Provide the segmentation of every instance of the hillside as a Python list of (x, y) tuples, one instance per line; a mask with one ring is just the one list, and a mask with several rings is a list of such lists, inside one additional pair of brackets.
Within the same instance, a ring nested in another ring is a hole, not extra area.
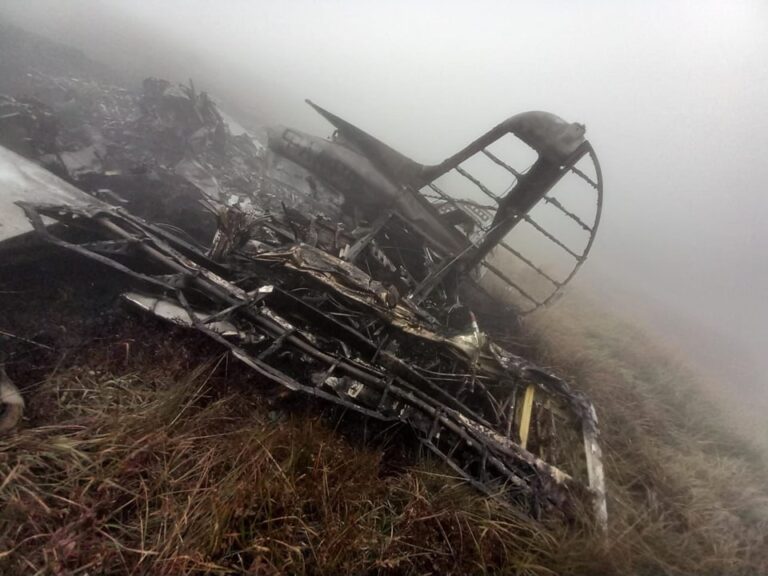
[[(35, 315), (35, 302), (48, 301), (56, 311), (38, 331), (55, 335), (37, 342), (54, 345), (65, 354), (21, 342), (9, 367), (29, 404), (28, 420), (18, 434), (0, 440), (2, 573), (78, 573), (84, 568), (99, 573), (296, 573), (300, 574), (371, 573), (668, 574), (757, 574), (768, 570), (768, 479), (761, 455), (727, 431), (717, 410), (703, 399), (692, 375), (630, 326), (599, 315), (599, 309), (573, 294), (527, 325), (531, 356), (573, 379), (594, 398), (601, 420), (608, 484), (609, 530), (604, 539), (596, 530), (538, 523), (491, 499), (479, 495), (417, 449), (402, 432), (376, 429), (327, 407), (283, 397), (199, 336), (105, 308), (117, 287), (98, 275), (89, 279), (74, 265), (62, 262), (64, 286), (39, 286), (22, 291), (5, 277), (3, 314), (18, 330)], [(77, 298), (78, 280), (97, 287), (102, 299), (84, 302)]]
[(80, 51), (19, 28), (0, 19), (0, 92), (14, 96), (35, 94), (37, 77), (41, 75), (52, 75), (66, 77), (85, 78), (110, 82), (119, 82), (117, 74), (104, 65), (88, 57)]
[[(40, 261), (0, 262), (0, 356), (29, 407), (19, 431), (0, 437), (0, 574), (327, 574), (350, 573), (435, 574), (492, 573), (533, 574), (768, 574), (768, 470), (764, 454), (732, 429), (727, 411), (709, 400), (696, 375), (624, 319), (610, 317), (589, 296), (573, 292), (523, 323), (514, 345), (527, 357), (564, 378), (593, 399), (600, 421), (607, 484), (609, 521), (607, 534), (586, 522), (536, 521), (524, 510), (477, 493), (419, 447), (404, 427), (386, 427), (266, 384), (224, 350), (198, 334), (129, 313), (117, 303), (124, 280), (73, 256), (53, 251)], [(170, 134), (159, 121), (147, 130), (138, 114), (123, 115), (121, 106), (134, 111), (142, 106), (128, 94), (95, 123), (105, 134), (130, 115), (130, 127), (147, 131), (159, 147), (138, 162), (129, 146), (111, 146), (93, 157), (106, 168), (122, 167), (123, 173), (108, 176), (128, 192), (149, 181), (147, 196), (133, 201), (168, 217), (162, 198), (185, 181), (180, 204), (193, 205), (202, 197), (189, 181), (210, 179), (170, 171), (187, 159), (161, 157), (167, 140), (187, 142), (185, 134)], [(27, 72), (110, 81), (106, 69), (81, 54), (10, 28), (0, 28), (0, 92), (24, 93)], [(212, 182), (228, 191), (253, 184), (222, 163)], [(253, 141), (225, 133), (218, 149), (237, 148), (244, 158), (256, 154)], [(91, 180), (95, 192), (103, 186), (90, 165), (71, 168), (72, 182)], [(210, 236), (213, 216), (199, 225)], [(204, 151), (206, 131), (194, 126)], [(150, 148), (137, 136), (137, 151)], [(243, 161), (237, 164), (245, 175), (251, 168)]]

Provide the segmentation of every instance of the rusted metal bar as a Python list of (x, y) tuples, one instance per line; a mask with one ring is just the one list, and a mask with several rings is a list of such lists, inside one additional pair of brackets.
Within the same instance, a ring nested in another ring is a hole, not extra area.
[(502, 167), (512, 174), (515, 178), (520, 179), (521, 177), (521, 173), (506, 163), (502, 160), (486, 149), (480, 151), (487, 157), (498, 165)]
[(567, 216), (576, 222), (581, 227), (586, 231), (590, 233), (592, 232), (592, 228), (585, 223), (575, 214), (566, 209), (557, 199), (548, 196), (544, 196), (544, 201), (554, 206)]
[(456, 171), (477, 186), (482, 192), (495, 201), (499, 202), (501, 198), (494, 193), (481, 182), (467, 171), (460, 166), (456, 166), (455, 169)]
[(288, 330), (274, 339), (274, 340), (267, 349), (266, 349), (257, 356), (257, 359), (262, 361), (270, 357), (282, 347), (286, 339), (292, 335), (296, 330)]
[(521, 448), (526, 449), (530, 430), (535, 390), (534, 385), (529, 385), (525, 390), (523, 401), (521, 408), (520, 425), (519, 430), (520, 444)]
[(531, 268), (558, 288), (562, 285), (561, 284), (537, 266), (531, 261), (504, 241), (503, 241), (498, 244), (512, 254)]
[[(567, 475), (511, 443), (488, 422), (407, 364), (362, 335), (286, 291), (275, 289), (268, 294), (270, 310), (286, 297), (283, 308), (311, 322), (313, 317), (328, 324), (325, 334), (353, 343), (356, 351), (363, 354), (360, 360), (332, 354), (319, 348), (313, 337), (265, 308), (255, 310), (252, 295), (209, 271), (197, 263), (207, 261), (203, 255), (193, 254), (191, 260), (173, 249), (173, 236), (166, 232), (151, 232), (139, 221), (117, 212), (100, 211), (92, 215), (92, 221), (119, 238), (132, 238), (138, 241), (137, 246), (151, 261), (162, 264), (174, 272), (171, 276), (150, 277), (134, 271), (124, 265), (62, 240), (57, 243), (163, 289), (175, 293), (194, 327), (229, 349), (236, 357), (271, 381), (378, 419), (403, 421), (412, 426), (422, 442), (429, 442), (453, 469), (459, 471), (478, 488), (491, 492), (491, 482), (501, 482), (505, 493), (522, 495), (537, 502), (546, 496), (533, 489), (538, 474), (547, 474), (559, 482), (572, 482)], [(208, 327), (202, 320), (207, 318), (193, 311), (184, 292), (190, 289), (204, 294), (214, 303), (227, 306), (222, 311), (208, 316), (219, 316), (226, 312), (232, 320), (272, 340), (271, 349), (277, 343), (304, 354), (311, 366), (324, 367), (323, 375), (338, 371), (379, 395), (375, 401), (369, 397), (367, 406), (357, 395), (343, 398), (344, 388), (332, 394), (315, 386), (309, 386), (253, 356), (245, 346), (254, 346), (257, 339), (244, 339), (245, 345), (239, 346)], [(470, 453), (461, 457), (466, 466), (480, 462), (479, 478), (463, 469), (461, 463), (445, 455), (443, 446), (450, 447), (453, 452), (458, 444), (456, 437)], [(45, 215), (62, 218), (60, 211), (52, 211)], [(365, 363), (365, 356), (376, 359), (376, 365)]]
[(578, 255), (561, 241), (556, 237), (545, 229), (529, 216), (525, 214), (517, 216), (529, 224), (542, 234), (564, 250), (579, 262), (583, 260), (583, 255)]
[(353, 244), (345, 253), (343, 259), (354, 263), (358, 256), (371, 242), (381, 230), (389, 221), (393, 215), (391, 211), (385, 211), (372, 225), (371, 230)]
[(265, 294), (258, 294), (257, 297), (251, 300), (238, 303), (211, 314), (202, 319), (203, 324), (207, 324), (225, 318), (239, 309), (248, 306), (253, 306), (265, 298)]
[(503, 280), (507, 284), (536, 306), (540, 305), (540, 302), (515, 283), (515, 282), (497, 268), (486, 261), (482, 261), (481, 265)]
[(587, 175), (585, 173), (574, 166), (571, 166), (570, 170), (584, 180), (593, 188), (597, 190), (599, 189), (598, 183), (593, 180)]
[(464, 212), (466, 212), (462, 206), (451, 196), (449, 195), (436, 185), (433, 181), (432, 183), (427, 184), (428, 187), (438, 194), (440, 198), (444, 200), (457, 210)]

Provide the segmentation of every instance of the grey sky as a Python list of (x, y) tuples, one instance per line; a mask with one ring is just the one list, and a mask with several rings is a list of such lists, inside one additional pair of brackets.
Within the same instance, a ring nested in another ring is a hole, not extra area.
[(549, 110), (570, 121), (583, 122), (603, 164), (607, 196), (603, 225), (593, 255), (581, 273), (580, 286), (600, 287), (601, 295), (632, 307), (633, 314), (650, 317), (652, 324), (726, 380), (729, 375), (758, 393), (768, 408), (768, 302), (768, 230), (768, 2), (756, 1), (626, 2), (576, 1), (517, 3), (509, 2), (217, 1), (40, 2), (7, 0), (0, 11), (23, 26), (80, 47), (95, 58), (115, 62), (140, 74), (157, 74), (183, 80), (190, 76), (264, 118), (324, 135), (329, 127), (302, 102), (307, 96), (420, 161), (438, 161), (509, 115), (531, 109)]

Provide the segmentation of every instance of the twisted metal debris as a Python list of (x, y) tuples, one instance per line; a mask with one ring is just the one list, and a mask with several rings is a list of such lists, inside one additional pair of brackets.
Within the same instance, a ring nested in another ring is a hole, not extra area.
[[(380, 421), (401, 423), (411, 428), (421, 443), (476, 489), (525, 504), (532, 515), (558, 514), (569, 519), (579, 514), (579, 501), (590, 500), (598, 523), (606, 522), (605, 493), (595, 411), (588, 399), (559, 378), (500, 346), (518, 318), (552, 301), (585, 260), (594, 240), (602, 208), (602, 177), (595, 152), (584, 136), (584, 127), (539, 111), (512, 116), (442, 163), (418, 164), (347, 122), (313, 105), (337, 130), (327, 141), (287, 128), (270, 129), (267, 153), (250, 134), (232, 135), (224, 116), (205, 93), (157, 80), (147, 80), (141, 97), (105, 91), (108, 113), (92, 116), (97, 136), (83, 144), (102, 151), (94, 156), (81, 150), (55, 151), (56, 140), (47, 141), (26, 154), (52, 169), (51, 156), (73, 184), (90, 192), (90, 196), (50, 175), (6, 183), (13, 193), (3, 202), (24, 212), (3, 215), (16, 237), (31, 228), (40, 238), (127, 276), (123, 299), (129, 306), (207, 335), (268, 381)], [(565, 272), (553, 270), (512, 233), (526, 226), (570, 260)], [(584, 235), (578, 248), (532, 212), (538, 206), (548, 206)], [(497, 146), (506, 138), (518, 139), (536, 154), (529, 167), (517, 167)], [(558, 193), (570, 176), (586, 186), (593, 209), (590, 216), (568, 204), (573, 189)], [(502, 190), (484, 182), (485, 172), (477, 170), (478, 158), (501, 171), (508, 182)], [(464, 193), (447, 192), (444, 179), (452, 174), (462, 183)], [(32, 175), (24, 161), (4, 150), (0, 157)], [(532, 286), (524, 282), (530, 272), (536, 279)], [(506, 254), (523, 268), (510, 266)], [(10, 244), (0, 235), (0, 249)], [(5, 105), (23, 111), (14, 101)]]
[[(591, 404), (563, 381), (493, 344), (478, 331), (446, 337), (418, 318), (415, 308), (401, 303), (390, 306), (376, 283), (346, 262), (302, 243), (280, 251), (264, 252), (240, 261), (237, 271), (208, 259), (197, 247), (118, 208), (22, 205), (36, 231), (50, 242), (102, 263), (137, 280), (149, 292), (125, 292), (124, 299), (133, 306), (183, 326), (194, 327), (221, 345), (264, 378), (295, 391), (348, 408), (376, 420), (404, 422), (414, 430), (423, 444), (478, 490), (528, 503), (533, 514), (556, 510), (567, 515), (573, 512), (573, 497), (595, 498), (598, 514), (604, 506), (596, 420)], [(519, 420), (530, 422), (530, 404), (536, 390), (555, 400), (580, 423), (587, 451), (588, 487), (561, 469), (525, 450), (528, 432)], [(53, 234), (43, 223), (43, 217), (53, 218), (65, 226), (61, 234), (74, 227), (107, 239), (77, 243)], [(348, 315), (367, 325), (363, 332), (338, 319), (338, 315)], [(148, 263), (163, 266), (162, 272), (147, 272)], [(518, 401), (528, 405), (517, 410)]]

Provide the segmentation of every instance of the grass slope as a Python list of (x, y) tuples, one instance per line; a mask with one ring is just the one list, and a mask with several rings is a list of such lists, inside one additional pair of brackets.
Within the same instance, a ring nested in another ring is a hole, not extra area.
[(149, 322), (134, 323), (63, 362), (26, 390), (31, 419), (18, 434), (0, 439), (0, 574), (278, 574), (398, 573), (627, 574), (768, 574), (768, 495), (761, 455), (722, 428), (715, 409), (702, 400), (691, 376), (630, 327), (600, 316), (597, 310), (571, 298), (529, 324), (532, 357), (568, 376), (593, 396), (601, 418), (609, 491), (610, 531), (604, 540), (589, 530), (550, 526), (523, 519), (512, 509), (476, 494), (429, 460), (405, 456), (393, 459), (392, 445), (400, 441), (389, 431), (377, 431), (372, 440), (335, 411), (299, 404), (259, 385), (252, 376), (188, 334)]
[(764, 453), (735, 433), (726, 420), (727, 414), (711, 403), (698, 383), (694, 374), (654, 344), (650, 337), (627, 324), (605, 315), (597, 305), (585, 299), (570, 297), (534, 320), (530, 330), (538, 362), (550, 365), (575, 382), (590, 395), (599, 412), (608, 486), (610, 525), (608, 544), (616, 570), (621, 573), (666, 574), (768, 574), (768, 477)]

